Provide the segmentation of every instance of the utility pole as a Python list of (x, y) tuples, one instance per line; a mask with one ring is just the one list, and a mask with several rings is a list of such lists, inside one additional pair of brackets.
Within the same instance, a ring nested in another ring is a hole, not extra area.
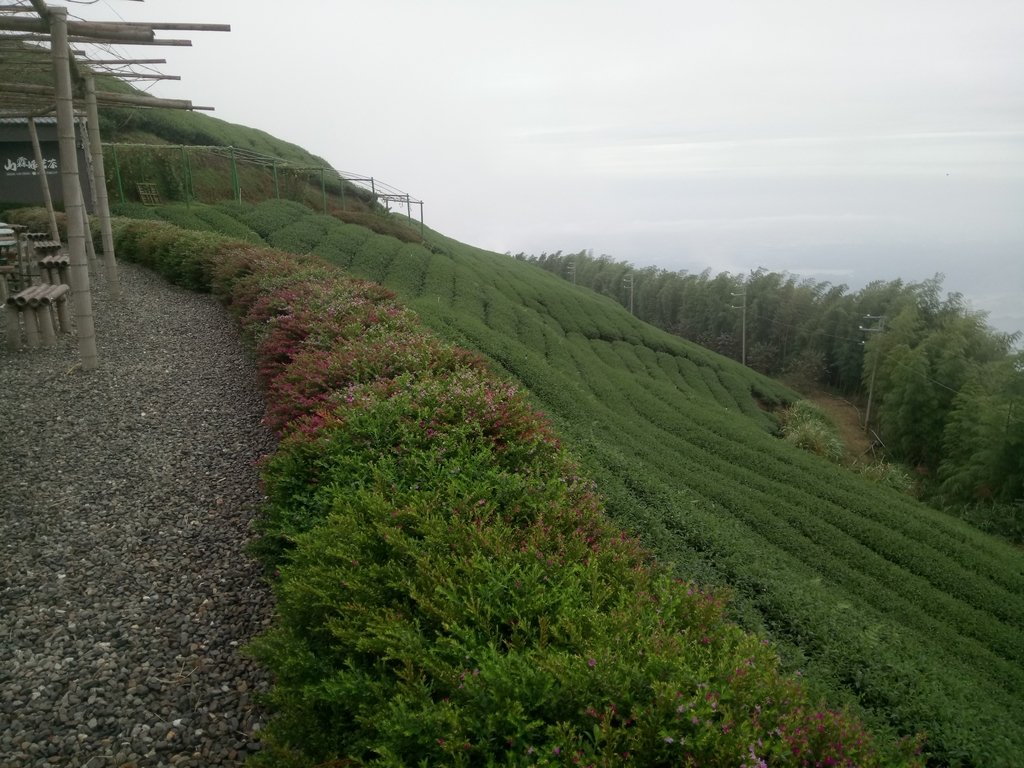
[(632, 315), (634, 312), (634, 277), (632, 271), (623, 279), (623, 285), (629, 287), (629, 310)]
[(567, 270), (572, 280), (573, 285), (576, 285), (576, 266), (575, 261), (569, 261), (567, 266)]
[(734, 297), (738, 297), (742, 298), (742, 302), (741, 306), (730, 305), (732, 309), (742, 309), (741, 322), (741, 362), (746, 367), (746, 298), (747, 296), (745, 288), (742, 293), (730, 293)]
[[(869, 387), (868, 399), (866, 408), (864, 426), (865, 433), (870, 429), (870, 419), (873, 396), (873, 391), (876, 378), (881, 351), (879, 350), (875, 352), (872, 368), (872, 372)], [(859, 331), (867, 333), (882, 333), (885, 329), (885, 316), (864, 315), (864, 321), (878, 321), (878, 325), (872, 327), (860, 326)]]

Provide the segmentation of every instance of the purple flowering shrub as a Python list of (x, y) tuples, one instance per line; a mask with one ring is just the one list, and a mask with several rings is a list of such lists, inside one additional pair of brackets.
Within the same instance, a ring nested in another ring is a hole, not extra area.
[(381, 287), (347, 278), (317, 260), (220, 240), (202, 251), (190, 233), (142, 222), (118, 227), (121, 252), (225, 298), (251, 340), (266, 390), (269, 421), (281, 436), (279, 450), (265, 463), (266, 508), (259, 523), (259, 552), (274, 575), (278, 620), (250, 649), (276, 678), (268, 702), (273, 712), (258, 765), (589, 765), (870, 766), (919, 764), (907, 748), (873, 740), (854, 716), (820, 707), (801, 683), (783, 676), (773, 649), (725, 619), (722, 595), (671, 578), (637, 543), (606, 519), (598, 494), (524, 395), (489, 372), (478, 358), (434, 339)]

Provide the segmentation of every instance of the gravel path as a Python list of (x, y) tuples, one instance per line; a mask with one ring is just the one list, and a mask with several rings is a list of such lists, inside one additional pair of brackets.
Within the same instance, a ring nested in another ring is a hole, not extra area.
[(238, 766), (252, 750), (261, 715), (253, 696), (267, 687), (267, 677), (239, 652), (242, 645), (270, 621), (272, 601), (255, 565), (243, 552), (259, 497), (255, 461), (273, 448), (273, 438), (260, 423), (263, 407), (254, 372), (227, 312), (212, 298), (178, 289), (137, 266), (121, 264), (122, 302), (107, 301), (102, 275), (93, 280), (100, 368), (88, 374), (79, 369), (77, 340), (66, 335), (55, 349), (30, 352), (0, 351), (0, 766)]

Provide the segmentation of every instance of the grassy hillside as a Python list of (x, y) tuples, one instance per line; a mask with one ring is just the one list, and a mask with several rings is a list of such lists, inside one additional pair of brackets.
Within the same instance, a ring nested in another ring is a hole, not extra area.
[(769, 644), (722, 618), (722, 594), (676, 578), (609, 520), (589, 478), (517, 387), (497, 377), (477, 355), (437, 340), (385, 287), (349, 276), (313, 255), (297, 255), (157, 222), (116, 220), (118, 253), (157, 270), (178, 284), (215, 293), (229, 306), (252, 347), (267, 401), (269, 421), (282, 440), (262, 471), (267, 502), (258, 520), (258, 548), (277, 597), (274, 625), (248, 648), (272, 672), (271, 713), (254, 766), (433, 765), (842, 766), (846, 768), (922, 768), (915, 740), (899, 742), (868, 733), (856, 715), (823, 704), (805, 684), (780, 670), (778, 657)]
[(836, 700), (855, 699), (874, 719), (904, 733), (925, 732), (934, 764), (1013, 766), (1024, 749), (1024, 734), (1017, 721), (1024, 702), (1024, 554), (953, 519), (784, 443), (776, 437), (776, 422), (766, 410), (795, 396), (782, 386), (692, 344), (640, 323), (615, 303), (522, 263), (429, 233), (426, 246), (409, 244), (281, 202), (242, 207), (232, 203), (216, 208), (283, 250), (318, 254), (352, 274), (388, 285), (442, 337), (480, 352), (511, 377), (523, 383), (594, 478), (613, 518), (636, 534), (682, 577), (733, 588), (735, 613), (746, 625), (767, 631), (795, 666)]

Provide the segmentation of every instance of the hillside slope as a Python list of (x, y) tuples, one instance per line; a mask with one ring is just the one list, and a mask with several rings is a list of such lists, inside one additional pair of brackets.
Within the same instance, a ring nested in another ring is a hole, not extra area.
[(216, 208), (283, 250), (320, 255), (351, 273), (389, 286), (441, 336), (481, 352), (529, 390), (597, 481), (611, 516), (636, 534), (682, 577), (733, 587), (736, 614), (748, 625), (768, 631), (791, 661), (835, 700), (856, 700), (876, 721), (903, 733), (926, 732), (933, 763), (960, 765), (1013, 765), (1024, 744), (1016, 715), (1024, 702), (1024, 554), (940, 513), (793, 448), (774, 437), (775, 423), (762, 408), (795, 397), (789, 390), (726, 359), (638, 322), (615, 303), (524, 264), (428, 233), (426, 247), (402, 242), (282, 202), (243, 207), (233, 203)]

